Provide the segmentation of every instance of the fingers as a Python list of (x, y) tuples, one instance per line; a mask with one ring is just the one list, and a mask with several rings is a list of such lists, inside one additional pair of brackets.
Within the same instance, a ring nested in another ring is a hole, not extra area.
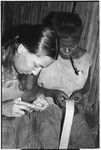
[(66, 104), (66, 100), (70, 100), (70, 99), (67, 94), (66, 95), (63, 91), (59, 91), (59, 94), (58, 91), (54, 99), (56, 104), (61, 108), (63, 108), (61, 109), (65, 108)]
[(69, 95), (67, 95), (64, 93), (62, 93), (61, 98), (66, 100), (70, 100), (68, 96)]
[(83, 98), (82, 94), (81, 94), (77, 92), (75, 94), (74, 92), (71, 96), (71, 100), (72, 98), (75, 102), (76, 103), (80, 102), (80, 100), (81, 102)]
[(64, 98), (62, 97), (63, 98), (59, 98), (59, 102), (61, 106), (59, 107), (63, 107), (61, 108), (65, 107), (66, 102)]
[(17, 98), (15, 101), (16, 104), (26, 106), (30, 108), (33, 108), (33, 104), (32, 104), (18, 100)]
[(25, 111), (29, 112), (33, 109), (35, 109), (35, 106), (32, 104), (30, 104), (26, 102), (21, 101), (21, 98), (17, 98), (14, 102), (13, 100), (13, 111), (12, 111), (14, 116), (16, 117), (20, 117), (25, 114)]
[(58, 96), (61, 97), (62, 100), (66, 99), (64, 100), (70, 100), (68, 96), (65, 92), (61, 91), (59, 91), (59, 94), (57, 91)]
[(18, 108), (21, 110), (25, 110), (29, 112), (30, 110), (31, 109), (27, 106), (23, 105), (19, 105)]
[(48, 107), (48, 103), (45, 97), (41, 95), (32, 103), (35, 105), (38, 110), (43, 110), (47, 108)]
[(16, 117), (20, 117), (25, 114), (25, 112), (21, 110), (17, 109), (16, 108), (16, 112), (13, 113), (13, 116)]
[(61, 98), (59, 97), (55, 99), (54, 100), (55, 104), (58, 105), (61, 109), (65, 108), (65, 100), (61, 100)]
[(15, 114), (14, 117), (21, 117), (23, 115), (17, 114)]

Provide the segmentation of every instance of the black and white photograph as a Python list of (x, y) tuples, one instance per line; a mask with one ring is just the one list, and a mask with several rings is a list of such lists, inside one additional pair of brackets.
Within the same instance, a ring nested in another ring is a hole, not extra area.
[(73, 150), (87, 149), (91, 150), (100, 148), (100, 138), (99, 129), (100, 124), (99, 119), (100, 115), (99, 88), (99, 42), (99, 1), (1, 1), (1, 149), (64, 149)]

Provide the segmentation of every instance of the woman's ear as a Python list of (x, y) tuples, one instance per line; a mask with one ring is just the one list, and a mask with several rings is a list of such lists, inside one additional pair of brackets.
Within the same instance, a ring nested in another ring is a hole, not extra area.
[(21, 43), (18, 47), (17, 52), (20, 53), (24, 53), (28, 52), (28, 51)]

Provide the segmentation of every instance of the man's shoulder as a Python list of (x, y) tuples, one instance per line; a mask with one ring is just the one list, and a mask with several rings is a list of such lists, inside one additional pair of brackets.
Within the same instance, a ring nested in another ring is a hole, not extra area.
[(79, 61), (82, 61), (82, 64), (84, 62), (87, 66), (91, 66), (93, 63), (92, 55), (89, 51), (85, 50), (87, 51), (79, 58)]
[(74, 57), (76, 59), (77, 59), (83, 56), (87, 51), (87, 50), (80, 47), (79, 46), (75, 52)]

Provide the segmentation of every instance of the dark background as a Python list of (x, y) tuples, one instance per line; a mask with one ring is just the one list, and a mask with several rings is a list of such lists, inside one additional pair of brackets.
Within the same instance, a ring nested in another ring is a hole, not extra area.
[(1, 31), (2, 35), (9, 29), (10, 29), (15, 26), (23, 24), (40, 24), (42, 20), (49, 12), (54, 11), (59, 11), (70, 12), (74, 11), (74, 13), (78, 13), (83, 21), (84, 25), (84, 29), (81, 40), (80, 45), (88, 51), (90, 52), (93, 57), (94, 63), (91, 70), (91, 81), (90, 88), (88, 92), (84, 97), (85, 101), (85, 111), (92, 116), (90, 122), (88, 118), (90, 128), (92, 128), (99, 124), (98, 123), (99, 117), (98, 113), (99, 111), (98, 105), (99, 101), (99, 2), (90, 2), (84, 1), (86, 2), (78, 1), (51, 1), (45, 1), (47, 2), (41, 1), (4, 1), (2, 2), (1, 3), (1, 26), (2, 24)]

